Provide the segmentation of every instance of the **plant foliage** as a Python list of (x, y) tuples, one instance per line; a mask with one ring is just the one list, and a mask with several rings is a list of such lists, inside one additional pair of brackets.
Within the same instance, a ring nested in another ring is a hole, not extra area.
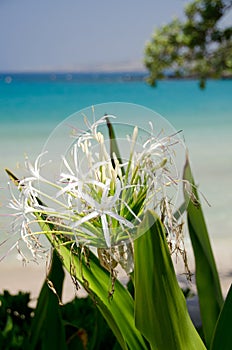
[[(146, 209), (137, 227), (137, 235), (132, 248), (126, 252), (126, 260), (133, 259), (135, 268), (129, 275), (130, 281), (130, 288), (120, 282), (114, 269), (118, 263), (114, 259), (115, 247), (101, 249), (96, 252), (70, 238), (71, 232), (60, 229), (62, 222), (49, 218), (45, 204), (37, 196), (39, 192), (26, 199), (26, 206), (33, 200), (38, 204), (33, 210), (34, 219), (39, 224), (41, 231), (48, 239), (53, 249), (52, 263), (39, 297), (33, 318), (28, 304), (29, 296), (19, 294), (16, 307), (6, 291), (1, 299), (0, 322), (2, 333), (0, 337), (0, 345), (5, 349), (16, 349), (45, 350), (53, 348), (64, 350), (78, 349), (83, 350), (109, 349), (138, 350), (148, 349), (157, 350), (206, 350), (231, 350), (232, 293), (230, 288), (227, 298), (223, 301), (218, 274), (201, 206), (189, 163), (187, 158), (183, 177), (185, 201), (175, 219), (181, 214), (186, 207), (189, 232), (194, 252), (196, 267), (196, 281), (204, 335), (202, 340), (188, 314), (185, 298), (178, 284), (171, 256), (170, 243), (167, 239), (169, 227), (165, 225), (163, 215), (158, 215), (154, 209)], [(64, 276), (63, 267), (68, 272), (77, 288), (81, 284), (89, 294), (89, 298), (84, 300), (76, 300), (66, 305), (61, 305)], [(115, 158), (115, 154), (120, 155), (114, 131), (108, 121), (109, 134), (112, 139), (111, 148), (111, 157)], [(25, 184), (8, 170), (8, 174), (20, 192)], [(133, 243), (126, 242), (131, 248)], [(26, 320), (24, 325), (20, 319)], [(38, 210), (42, 205), (44, 210)], [(19, 308), (18, 301), (22, 301)]]
[[(195, 258), (196, 280), (202, 321), (206, 344), (210, 345), (217, 320), (219, 316), (223, 301), (222, 293), (217, 270), (205, 222), (198, 195), (191, 171), (189, 161), (187, 158), (184, 171), (184, 180), (191, 184), (191, 196), (185, 188), (185, 197), (188, 204), (187, 209), (187, 216), (189, 231)], [(194, 196), (194, 200), (190, 199)]]
[(148, 83), (154, 86), (157, 80), (161, 79), (169, 74), (174, 77), (198, 77), (201, 89), (205, 87), (205, 82), (207, 78), (219, 78), (223, 76), (232, 76), (232, 26), (222, 26), (221, 22), (232, 6), (232, 0), (195, 0), (186, 6), (185, 11), (185, 22), (176, 18), (168, 24), (156, 29), (151, 39), (147, 44), (145, 48), (145, 64), (149, 72)]

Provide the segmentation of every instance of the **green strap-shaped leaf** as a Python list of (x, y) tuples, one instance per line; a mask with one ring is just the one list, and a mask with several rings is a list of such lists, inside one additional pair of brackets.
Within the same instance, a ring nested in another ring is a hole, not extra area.
[(185, 190), (185, 197), (187, 209), (187, 216), (189, 232), (194, 253), (195, 258), (196, 282), (198, 293), (203, 330), (207, 346), (209, 347), (211, 342), (215, 326), (223, 303), (223, 299), (219, 279), (217, 270), (212, 250), (206, 225), (201, 207), (199, 201), (198, 195), (191, 171), (191, 170), (188, 158), (186, 161), (183, 179), (192, 185), (190, 192)]
[[(62, 289), (64, 278), (64, 272), (60, 261), (55, 251), (54, 250), (51, 266), (48, 277), (48, 281), (45, 281), (38, 299), (29, 339), (27, 348), (28, 350), (39, 349), (48, 350), (55, 349), (66, 350), (65, 332), (60, 310), (59, 305), (59, 299), (61, 299)], [(50, 283), (51, 288), (48, 287), (48, 283)], [(53, 288), (53, 291), (50, 289)]]
[(90, 266), (88, 266), (83, 258), (80, 260), (78, 256), (71, 256), (69, 246), (59, 245), (58, 250), (63, 260), (63, 264), (69, 272), (72, 264), (72, 268), (75, 272), (75, 276), (84, 286), (86, 282), (88, 290), (93, 293), (96, 297), (97, 304), (96, 304), (114, 333), (123, 350), (124, 349), (142, 350), (146, 348), (143, 338), (139, 331), (136, 329), (134, 319), (134, 303), (132, 298), (126, 288), (117, 280), (115, 283), (115, 290), (112, 301), (109, 299), (108, 292), (110, 285), (110, 277), (108, 272), (103, 268), (101, 266), (96, 256), (90, 252), (89, 258)]
[[(110, 141), (110, 151), (111, 161), (114, 167), (114, 163), (113, 154), (115, 154), (120, 164), (122, 164), (123, 163), (118, 146), (118, 145), (115, 133), (112, 125), (109, 119), (110, 118), (106, 118), (106, 122), (107, 124)], [(121, 169), (123, 175), (125, 175), (125, 171), (123, 167)]]
[(139, 230), (145, 233), (135, 240), (134, 248), (135, 262), (135, 321), (137, 327), (150, 343), (152, 349), (156, 349), (161, 350), (165, 349), (172, 350), (204, 350), (206, 349), (189, 316), (184, 296), (178, 284), (167, 243), (163, 225), (157, 215), (154, 211), (148, 211), (145, 216), (143, 221), (140, 225)]
[(47, 237), (60, 256), (62, 260), (63, 265), (70, 274), (70, 269), (78, 281), (87, 288), (90, 293), (95, 296), (96, 304), (115, 335), (122, 349), (142, 350), (147, 348), (143, 338), (141, 334), (135, 326), (134, 315), (134, 302), (128, 290), (117, 280), (115, 282), (115, 291), (112, 300), (108, 297), (108, 291), (110, 287), (110, 274), (101, 266), (98, 258), (89, 250), (89, 266), (88, 264), (80, 253), (80, 249), (77, 249), (77, 255), (71, 254), (71, 244), (64, 244), (64, 240), (57, 235), (54, 239), (52, 234), (49, 234), (50, 227), (45, 223), (41, 223), (41, 227), (44, 231)]
[(213, 339), (212, 343), (211, 350), (231, 350), (232, 348), (232, 333), (231, 329), (232, 321), (232, 284), (231, 286), (225, 301), (221, 312), (218, 320)]

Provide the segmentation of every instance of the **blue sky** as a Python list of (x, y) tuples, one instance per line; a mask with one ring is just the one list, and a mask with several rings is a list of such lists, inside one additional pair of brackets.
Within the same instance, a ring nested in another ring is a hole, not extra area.
[(32, 0), (0, 0), (0, 71), (25, 71), (68, 70), (99, 69), (130, 65), (134, 68), (142, 62), (145, 42), (150, 38), (154, 28), (170, 21), (174, 16), (183, 17), (183, 9), (188, 0), (113, 0)]

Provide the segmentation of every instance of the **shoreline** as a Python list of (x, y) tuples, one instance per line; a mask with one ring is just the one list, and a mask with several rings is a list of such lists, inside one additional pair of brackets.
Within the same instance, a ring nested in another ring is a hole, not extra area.
[[(92, 83), (101, 82), (144, 82), (148, 86), (150, 85), (146, 82), (150, 72), (145, 69), (132, 70), (122, 70), (84, 70), (74, 71), (70, 70), (39, 71), (11, 71), (7, 72), (0, 71), (0, 82), (3, 81), (6, 85), (10, 84), (15, 81), (22, 82), (32, 82), (36, 81), (41, 82), (68, 82), (66, 83), (77, 82), (81, 83), (84, 82), (94, 82)], [(200, 78), (196, 75), (190, 76), (181, 76), (183, 77), (174, 76), (170, 74), (161, 79), (157, 79), (157, 83), (160, 83), (162, 81), (194, 81), (198, 82)], [(218, 78), (211, 78), (213, 77), (206, 78), (206, 81), (232, 81), (232, 75), (226, 75)]]

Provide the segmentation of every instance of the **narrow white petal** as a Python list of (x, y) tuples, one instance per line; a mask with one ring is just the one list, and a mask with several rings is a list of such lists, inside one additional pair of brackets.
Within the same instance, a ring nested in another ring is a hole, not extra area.
[(84, 223), (100, 215), (99, 214), (97, 211), (94, 211), (90, 213), (80, 219), (73, 224), (72, 227), (74, 228), (78, 227)]
[(109, 211), (105, 211), (106, 214), (114, 218), (119, 222), (123, 223), (126, 226), (130, 228), (134, 228), (134, 227), (133, 223), (132, 223), (123, 217), (116, 213)]
[(102, 226), (105, 240), (107, 247), (110, 247), (111, 245), (110, 239), (110, 235), (107, 219), (105, 214), (102, 214), (101, 217)]
[(73, 176), (74, 174), (74, 173), (67, 161), (65, 157), (63, 156), (62, 155), (62, 159), (64, 163), (64, 164), (68, 170)]
[(80, 191), (80, 196), (88, 205), (94, 209), (100, 209), (100, 206), (98, 202), (94, 200), (91, 196), (86, 193)]
[(139, 219), (139, 218), (133, 211), (125, 201), (123, 201), (123, 203), (135, 218), (136, 219), (140, 222), (142, 221)]
[(106, 201), (108, 197), (108, 195), (110, 188), (110, 179), (107, 179), (105, 184), (104, 187), (102, 195), (102, 199), (101, 203), (104, 204)]

